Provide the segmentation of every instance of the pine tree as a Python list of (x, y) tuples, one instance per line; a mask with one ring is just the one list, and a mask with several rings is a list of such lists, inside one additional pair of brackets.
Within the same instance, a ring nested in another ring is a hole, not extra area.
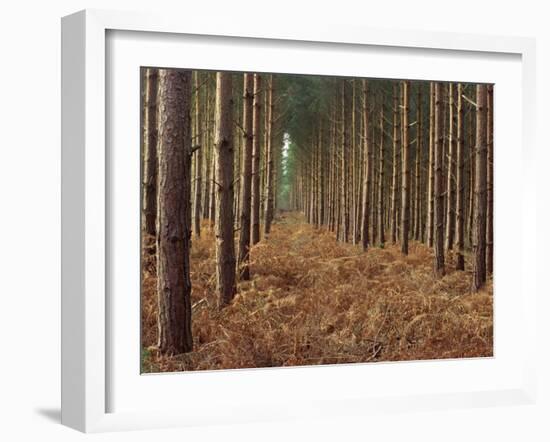
[(274, 136), (273, 132), (274, 128), (274, 79), (272, 74), (269, 76), (267, 100), (268, 104), (267, 107), (268, 113), (267, 117), (266, 144), (266, 193), (265, 200), (264, 223), (264, 234), (267, 235), (270, 233), (271, 225), (273, 219), (274, 201)]
[(401, 208), (401, 251), (404, 255), (408, 254), (409, 225), (410, 223), (410, 169), (409, 158), (410, 154), (409, 137), (409, 85), (408, 81), (402, 81), (403, 91), (402, 117), (403, 125), (402, 161), (402, 177)]
[(384, 179), (385, 175), (384, 152), (384, 109), (382, 104), (380, 111), (380, 132), (379, 153), (378, 162), (379, 160), (378, 179), (378, 196), (377, 221), (378, 225), (377, 229), (379, 246), (383, 248), (385, 241), (384, 212), (384, 206), (383, 202), (384, 196)]
[(235, 277), (235, 260), (233, 214), (233, 205), (234, 191), (233, 186), (234, 178), (233, 113), (232, 82), (232, 73), (218, 72), (216, 76), (216, 95), (215, 120), (216, 134), (215, 145), (217, 162), (216, 163), (216, 217), (215, 221), (216, 235), (217, 290), (219, 297), (219, 306), (223, 307), (231, 302), (236, 292)]
[(445, 275), (444, 239), (443, 224), (444, 193), (443, 190), (443, 173), (442, 169), (443, 163), (444, 139), (444, 104), (443, 85), (439, 82), (434, 83), (434, 125), (435, 123), (434, 132), (434, 222), (434, 270), (437, 276)]
[(370, 204), (371, 181), (372, 155), (372, 140), (370, 137), (370, 124), (367, 105), (369, 97), (368, 83), (365, 79), (362, 83), (363, 87), (363, 156), (363, 169), (364, 173), (363, 182), (362, 220), (361, 229), (361, 238), (363, 250), (367, 250), (369, 245), (369, 226)]
[(249, 260), (250, 239), (251, 227), (251, 204), (252, 162), (253, 138), (253, 111), (254, 89), (254, 78), (253, 74), (244, 73), (243, 101), (243, 122), (244, 126), (243, 134), (244, 142), (240, 188), (241, 194), (240, 229), (238, 262), (241, 279), (246, 280), (250, 279)]
[(427, 209), (426, 230), (427, 244), (429, 247), (433, 247), (433, 242), (434, 230), (433, 226), (434, 218), (434, 169), (435, 129), (435, 84), (430, 81), (429, 114), (429, 148), (427, 194), (427, 199), (428, 205)]
[(462, 94), (462, 84), (457, 84), (457, 136), (456, 181), (456, 239), (457, 253), (456, 270), (464, 270), (464, 186), (464, 159), (465, 155), (464, 150), (464, 136), (463, 117)]
[(191, 297), (190, 264), (189, 260), (191, 229), (191, 126), (191, 71), (169, 70), (162, 69), (159, 74), (159, 129), (157, 231), (157, 277), (159, 341), (158, 346), (160, 351), (165, 354), (177, 354), (192, 351), (193, 343), (191, 329)]
[(201, 142), (202, 138), (200, 103), (200, 87), (199, 74), (198, 70), (195, 74), (195, 88), (196, 92), (195, 107), (195, 140), (196, 144), (195, 159), (195, 176), (194, 180), (195, 184), (193, 208), (193, 233), (198, 237), (200, 237), (201, 208), (202, 190), (202, 162), (204, 149)]
[(493, 274), (493, 179), (494, 181), (493, 174), (493, 85), (488, 85), (487, 88), (487, 213), (486, 256), (487, 265), (486, 270), (488, 274)]
[(482, 287), (486, 280), (486, 228), (487, 206), (487, 85), (477, 85), (476, 90), (476, 137), (475, 160), (475, 184), (474, 217), (473, 252), (474, 260), (472, 290), (477, 291)]
[(449, 82), (448, 89), (448, 148), (447, 167), (446, 206), (447, 210), (446, 217), (446, 224), (445, 235), (446, 249), (451, 250), (453, 246), (454, 229), (455, 189), (453, 178), (455, 170), (455, 150), (454, 127), (454, 99), (453, 84)]
[(254, 74), (254, 91), (253, 114), (253, 142), (252, 165), (252, 189), (251, 235), (251, 240), (252, 246), (260, 241), (260, 200), (261, 192), (260, 171), (261, 161), (260, 163), (261, 147), (260, 141), (262, 102), (261, 97), (262, 79), (260, 74)]
[(144, 230), (148, 235), (156, 235), (156, 215), (157, 185), (157, 152), (158, 148), (157, 144), (158, 140), (157, 114), (158, 74), (158, 69), (152, 68), (145, 68), (145, 86), (144, 109), (144, 138), (143, 143), (144, 147), (143, 158), (143, 194), (142, 206)]
[(398, 219), (397, 215), (398, 211), (397, 209), (398, 193), (398, 177), (399, 145), (400, 145), (399, 116), (398, 84), (394, 84), (393, 89), (393, 144), (392, 167), (391, 201), (390, 216), (391, 243), (396, 243), (397, 239), (397, 223)]

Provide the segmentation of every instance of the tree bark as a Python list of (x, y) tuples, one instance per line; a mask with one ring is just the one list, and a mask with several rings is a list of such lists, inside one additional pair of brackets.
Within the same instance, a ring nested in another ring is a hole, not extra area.
[(145, 232), (150, 235), (156, 235), (156, 222), (157, 180), (157, 149), (158, 137), (157, 116), (158, 74), (158, 70), (153, 68), (146, 68), (145, 83), (144, 129), (143, 176), (143, 197), (142, 202), (143, 224)]
[(473, 252), (474, 260), (472, 290), (477, 291), (482, 287), (486, 280), (486, 230), (487, 208), (487, 85), (477, 85), (476, 90), (476, 141), (475, 164), (475, 186)]
[(217, 290), (219, 297), (219, 308), (223, 307), (230, 303), (236, 293), (235, 276), (235, 261), (233, 213), (234, 191), (233, 187), (234, 159), (232, 78), (232, 73), (218, 72), (216, 76), (216, 105), (215, 110), (216, 132), (215, 148), (217, 153), (216, 170), (216, 217), (215, 221), (216, 237)]
[(380, 134), (379, 155), (378, 162), (379, 160), (378, 181), (378, 208), (377, 212), (378, 234), (379, 246), (383, 247), (385, 242), (384, 221), (383, 203), (384, 191), (384, 175), (385, 177), (384, 168), (385, 168), (384, 161), (384, 108), (382, 103), (380, 111)]
[(274, 197), (274, 184), (273, 180), (274, 174), (274, 150), (273, 146), (274, 142), (273, 137), (274, 115), (273, 85), (274, 79), (272, 73), (269, 78), (269, 86), (267, 99), (268, 101), (268, 114), (267, 119), (268, 125), (266, 133), (266, 187), (264, 225), (264, 234), (267, 235), (270, 233), (271, 225), (273, 217), (273, 211), (274, 205), (273, 201)]
[(464, 138), (463, 117), (462, 94), (462, 84), (457, 84), (457, 126), (456, 130), (457, 138), (456, 179), (456, 190), (457, 194), (456, 203), (456, 241), (457, 251), (456, 270), (464, 270), (464, 182)]
[(346, 80), (344, 78), (341, 82), (341, 125), (342, 147), (341, 170), (341, 181), (342, 185), (341, 194), (341, 210), (342, 236), (341, 240), (344, 242), (348, 242), (349, 234), (349, 222), (350, 218), (349, 214), (348, 197), (348, 163), (349, 139), (348, 108), (349, 106), (346, 97)]
[(455, 159), (454, 120), (454, 99), (453, 84), (449, 82), (448, 87), (448, 152), (447, 183), (447, 187), (446, 195), (447, 199), (446, 230), (445, 239), (446, 237), (446, 249), (452, 250), (454, 238), (454, 226), (455, 222), (454, 218), (455, 198), (455, 191), (456, 187), (453, 184), (453, 174), (456, 170), (454, 166)]
[(428, 203), (426, 224), (427, 238), (427, 243), (429, 247), (433, 247), (433, 239), (434, 199), (434, 165), (435, 127), (435, 86), (433, 82), (430, 82), (430, 101), (429, 142), (428, 176), (428, 182), (427, 199)]
[(253, 121), (254, 79), (253, 74), (244, 73), (243, 107), (244, 143), (242, 164), (241, 181), (240, 185), (241, 193), (240, 229), (239, 246), (239, 254), (238, 263), (240, 271), (240, 278), (246, 280), (250, 280), (249, 257), (251, 221), (251, 201), (252, 161), (253, 139)]
[(363, 89), (363, 138), (364, 142), (363, 149), (363, 168), (364, 172), (363, 183), (362, 220), (361, 229), (361, 241), (363, 250), (367, 250), (369, 245), (369, 226), (370, 204), (371, 181), (372, 151), (372, 142), (370, 128), (370, 123), (368, 113), (369, 86), (367, 80), (363, 79), (362, 81)]
[(442, 169), (444, 145), (444, 103), (443, 84), (437, 81), (434, 86), (435, 100), (434, 119), (435, 123), (434, 134), (434, 271), (437, 276), (443, 276), (445, 273), (443, 218), (444, 196), (443, 187), (443, 176)]
[(352, 244), (358, 244), (360, 233), (362, 226), (358, 221), (357, 213), (362, 212), (362, 199), (358, 199), (359, 195), (359, 186), (363, 186), (363, 183), (358, 181), (359, 172), (358, 171), (356, 134), (356, 80), (352, 78), (351, 82), (352, 88), (351, 111), (351, 123), (350, 146), (350, 186), (351, 188), (349, 194), (351, 215), (351, 228)]
[[(211, 109), (210, 100), (210, 85), (208, 80), (205, 85), (205, 103), (203, 115), (204, 122), (203, 120), (204, 133), (202, 138), (204, 146), (203, 151), (204, 176), (205, 178), (203, 195), (202, 214), (202, 218), (209, 219), (210, 211), (210, 194), (211, 190), (210, 169), (212, 152), (210, 140), (210, 107)], [(204, 75), (209, 79), (209, 72)]]
[(195, 105), (195, 142), (198, 148), (195, 152), (195, 184), (193, 210), (193, 233), (198, 237), (200, 237), (201, 208), (202, 188), (202, 162), (204, 149), (202, 145), (202, 130), (201, 126), (200, 99), (200, 88), (199, 73), (198, 70), (195, 74), (195, 88), (196, 92)]
[(403, 106), (402, 110), (403, 114), (402, 118), (403, 124), (402, 162), (402, 166), (401, 221), (401, 251), (404, 255), (408, 255), (408, 247), (410, 216), (409, 210), (410, 208), (410, 185), (409, 180), (410, 176), (409, 153), (410, 146), (409, 145), (409, 85), (408, 81), (403, 81)]
[(390, 222), (391, 240), (392, 243), (396, 243), (397, 239), (397, 212), (398, 190), (398, 167), (400, 138), (399, 125), (399, 111), (398, 88), (398, 84), (394, 84), (393, 89), (393, 145), (392, 168), (391, 205), (390, 214), (391, 218)]
[(162, 69), (160, 73), (159, 128), (158, 172), (157, 239), (157, 286), (159, 313), (158, 321), (159, 331), (158, 349), (164, 354), (172, 355), (191, 351), (193, 344), (191, 329), (191, 288), (189, 258), (191, 231), (191, 116), (191, 71), (167, 70)]
[[(216, 129), (214, 124), (210, 132), (211, 157), (210, 160), (210, 194), (209, 201), (210, 199), (209, 217), (212, 227), (214, 226), (216, 213), (216, 181), (217, 183), (216, 171), (217, 153), (214, 144), (214, 133)], [(211, 107), (211, 114), (210, 116), (211, 120), (215, 120), (215, 116), (216, 82), (215, 78), (214, 76), (213, 97), (213, 104)]]
[(493, 273), (493, 85), (488, 85), (487, 88), (487, 224), (486, 247), (486, 254), (487, 266), (486, 270), (488, 274)]
[(423, 136), (422, 132), (423, 128), (422, 119), (422, 103), (421, 84), (418, 84), (417, 99), (417, 111), (416, 113), (417, 117), (416, 132), (417, 136), (415, 166), (415, 190), (414, 232), (414, 239), (418, 242), (421, 238), (421, 165), (421, 161), (423, 146)]
[(261, 194), (260, 169), (260, 164), (261, 146), (260, 142), (261, 120), (262, 105), (261, 96), (261, 78), (260, 74), (254, 74), (254, 93), (253, 116), (253, 142), (252, 165), (252, 198), (251, 229), (251, 240), (252, 246), (260, 241), (260, 198)]
[(475, 146), (476, 140), (475, 121), (476, 117), (475, 112), (470, 112), (469, 123), (469, 146), (470, 152), (469, 159), (469, 191), (468, 214), (468, 218), (467, 222), (468, 226), (468, 238), (470, 247), (473, 247), (473, 225), (474, 215), (475, 171)]

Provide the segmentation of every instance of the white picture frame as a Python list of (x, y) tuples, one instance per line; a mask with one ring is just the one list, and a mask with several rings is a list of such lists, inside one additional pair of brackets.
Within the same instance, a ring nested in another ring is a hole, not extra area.
[[(522, 186), (519, 190), (522, 203), (519, 254), (524, 258), (535, 244), (535, 193), (525, 191), (536, 188), (533, 174), (535, 83), (535, 44), (533, 39), (399, 30), (393, 31), (347, 27), (342, 25), (311, 24), (297, 28), (280, 22), (258, 26), (251, 22), (225, 22), (198, 17), (184, 23), (176, 17), (138, 13), (86, 10), (63, 18), (62, 25), (62, 372), (62, 423), (85, 432), (271, 420), (317, 416), (360, 415), (382, 410), (388, 412), (427, 409), (533, 403), (536, 397), (535, 326), (537, 296), (535, 270), (527, 265), (521, 266), (519, 284), (521, 295), (517, 305), (523, 314), (518, 316), (524, 348), (519, 354), (514, 379), (489, 388), (463, 386), (461, 391), (445, 389), (445, 381), (436, 389), (424, 393), (412, 392), (388, 391), (369, 396), (361, 391), (352, 396), (346, 394), (346, 386), (312, 399), (300, 400), (296, 398), (257, 406), (253, 397), (259, 398), (270, 372), (257, 370), (197, 374), (191, 381), (201, 384), (235, 382), (246, 377), (250, 392), (227, 407), (227, 402), (218, 407), (197, 407), (194, 413), (169, 405), (160, 409), (110, 410), (109, 396), (114, 386), (111, 381), (113, 355), (109, 335), (115, 318), (111, 311), (109, 271), (111, 235), (117, 231), (108, 228), (114, 197), (110, 195), (107, 121), (110, 117), (107, 104), (111, 76), (107, 76), (109, 56), (108, 32), (141, 32), (159, 36), (208, 36), (270, 42), (274, 45), (336, 45), (342, 49), (369, 47), (381, 51), (399, 48), (403, 51), (424, 50), (441, 53), (469, 53), (479, 60), (490, 54), (510, 55), (519, 60), (521, 73), (520, 101), (522, 110), (518, 155), (522, 165)], [(284, 371), (285, 382), (306, 383), (322, 370), (323, 376), (358, 376), (365, 365), (356, 363), (357, 367), (341, 366), (293, 369)], [(387, 371), (414, 376), (427, 367), (425, 362), (406, 365), (379, 364), (368, 370)], [(465, 370), (473, 376), (483, 368), (476, 362), (449, 361), (446, 367), (452, 370)], [(159, 376), (164, 396), (172, 383), (170, 375)], [(497, 245), (494, 254), (507, 253)], [(218, 68), (232, 69), (236, 66), (223, 65)], [(507, 290), (503, 285), (496, 290)]]

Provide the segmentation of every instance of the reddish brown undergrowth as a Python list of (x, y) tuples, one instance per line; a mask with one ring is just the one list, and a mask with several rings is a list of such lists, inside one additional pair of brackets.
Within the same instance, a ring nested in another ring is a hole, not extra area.
[(156, 309), (157, 311), (155, 264), (153, 255), (146, 259), (143, 272), (142, 323), (143, 372), (222, 369), (451, 358), (492, 356), (493, 344), (493, 308), (492, 281), (488, 282), (485, 289), (477, 293), (470, 293), (471, 277), (468, 259), (466, 272), (454, 271), (454, 257), (447, 256), (447, 275), (440, 279), (434, 277), (432, 270), (433, 255), (430, 249), (421, 243), (411, 242), (409, 256), (403, 257), (397, 245), (388, 245), (384, 248), (371, 248), (364, 254), (357, 245), (336, 243), (333, 234), (304, 223), (298, 215), (286, 214), (277, 220), (270, 235), (251, 250), (253, 280), (239, 283), (238, 292), (233, 304), (218, 312), (215, 291), (214, 236), (205, 221), (201, 238), (193, 238), (191, 262), (194, 352), (172, 357), (160, 356), (154, 347), (157, 339)]

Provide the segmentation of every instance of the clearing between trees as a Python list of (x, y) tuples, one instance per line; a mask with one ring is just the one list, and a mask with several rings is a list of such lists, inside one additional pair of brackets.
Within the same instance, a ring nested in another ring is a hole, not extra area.
[(201, 238), (193, 237), (191, 257), (193, 351), (173, 356), (161, 355), (156, 348), (158, 340), (158, 304), (155, 253), (145, 254), (142, 277), (142, 373), (239, 368), (268, 367), (452, 358), (490, 357), (493, 351), (493, 285), (491, 276), (481, 290), (471, 293), (472, 269), (471, 255), (465, 255), (466, 271), (455, 271), (453, 251), (446, 254), (447, 274), (441, 277), (435, 276), (433, 249), (417, 241), (410, 241), (408, 255), (402, 255), (399, 243), (386, 243), (385, 248), (371, 247), (365, 253), (361, 246), (336, 241), (333, 232), (308, 224), (302, 215), (296, 212), (281, 212), (275, 219), (269, 236), (250, 248), (250, 281), (238, 281), (236, 297), (223, 309), (219, 309), (216, 282), (215, 237), (209, 221), (202, 221)]

